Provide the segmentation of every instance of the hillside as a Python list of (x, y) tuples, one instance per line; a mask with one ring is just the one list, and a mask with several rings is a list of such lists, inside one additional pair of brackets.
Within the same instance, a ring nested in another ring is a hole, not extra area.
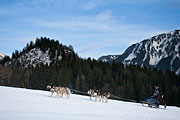
[(60, 61), (65, 58), (71, 57), (75, 57), (75, 52), (74, 54), (73, 48), (68, 47), (59, 43), (59, 41), (51, 39), (44, 37), (40, 37), (42, 38), (36, 38), (36, 40), (34, 44), (32, 41), (29, 43), (27, 43), (26, 47), (21, 51), (20, 52), (16, 50), (12, 55), (12, 59), (8, 62), (9, 65), (18, 66), (20, 65), (21, 66), (25, 68), (30, 67), (35, 67), (40, 64), (47, 65), (49, 66), (51, 63), (55, 63)]
[(129, 64), (133, 64), (141, 66), (145, 66), (149, 68), (156, 68), (165, 71), (168, 69), (172, 71), (176, 72), (176, 74), (180, 74), (180, 30), (176, 30), (174, 31), (173, 31), (154, 36), (139, 43), (134, 44), (127, 48), (123, 54), (122, 55), (118, 55), (114, 58), (115, 55), (111, 55), (105, 56), (100, 57), (99, 60), (106, 61), (110, 62), (111, 64), (114, 60), (117, 62), (122, 62), (126, 65)]
[(6, 55), (0, 52), (0, 60), (2, 60), (5, 56)]
[(167, 106), (167, 109), (160, 109), (144, 107), (139, 103), (134, 103), (111, 100), (107, 103), (98, 102), (90, 101), (88, 96), (84, 96), (72, 94), (69, 100), (64, 97), (62, 99), (58, 99), (56, 95), (49, 97), (50, 93), (45, 91), (33, 90), (18, 88), (6, 87), (0, 86), (0, 97), (1, 95), (0, 104), (0, 119), (3, 120), (41, 120), (61, 120), (59, 119), (68, 120), (119, 120), (117, 119), (126, 120), (133, 120), (131, 119), (146, 120), (148, 119), (153, 120), (180, 120), (179, 112), (180, 114), (180, 108), (172, 106)]

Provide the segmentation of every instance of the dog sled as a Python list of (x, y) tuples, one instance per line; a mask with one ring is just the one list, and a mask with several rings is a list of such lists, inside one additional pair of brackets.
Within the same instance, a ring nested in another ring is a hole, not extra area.
[(143, 101), (141, 101), (142, 106), (146, 107), (155, 108), (160, 108), (160, 102), (162, 102), (162, 104), (164, 107), (164, 109), (166, 109), (166, 105), (165, 101), (159, 100), (156, 98), (150, 97), (148, 98)]

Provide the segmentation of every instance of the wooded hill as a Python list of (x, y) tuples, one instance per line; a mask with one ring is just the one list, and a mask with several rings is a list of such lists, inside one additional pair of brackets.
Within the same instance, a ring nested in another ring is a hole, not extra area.
[(72, 46), (68, 47), (59, 43), (60, 42), (46, 38), (37, 38), (35, 43), (31, 42), (27, 44), (25, 48), (21, 51), (15, 51), (12, 55), (12, 59), (7, 57), (1, 62), (0, 69), (0, 85), (20, 87), (26, 88), (46, 90), (46, 86), (51, 82), (57, 86), (66, 86), (78, 90), (86, 92), (89, 88), (100, 89), (104, 91), (108, 91), (117, 96), (138, 101), (143, 100), (148, 97), (152, 94), (154, 85), (159, 85), (163, 92), (165, 96), (166, 101), (168, 105), (173, 105), (180, 106), (180, 76), (177, 76), (175, 73), (168, 70), (165, 72), (159, 71), (156, 69), (148, 69), (145, 67), (143, 68), (139, 66), (133, 65), (124, 66), (121, 62), (117, 63), (113, 62), (111, 65), (107, 62), (97, 61), (91, 58), (85, 59), (80, 58), (73, 50)]

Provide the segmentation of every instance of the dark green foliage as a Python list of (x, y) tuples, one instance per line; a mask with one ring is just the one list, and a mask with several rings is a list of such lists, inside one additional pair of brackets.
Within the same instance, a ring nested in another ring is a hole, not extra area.
[[(53, 62), (49, 65), (40, 64), (34, 68), (31, 67), (27, 68), (22, 68), (21, 66), (11, 67), (1, 69), (0, 76), (0, 85), (5, 85), (22, 87), (35, 89), (39, 89), (46, 90), (46, 86), (50, 83), (52, 83), (57, 86), (66, 86), (78, 90), (86, 92), (89, 88), (96, 89), (100, 89), (104, 91), (108, 91), (117, 96), (135, 100), (139, 101), (144, 99), (152, 95), (154, 85), (159, 85), (163, 92), (168, 105), (173, 105), (180, 106), (180, 76), (178, 76), (173, 72), (169, 71), (165, 72), (159, 71), (156, 69), (149, 70), (135, 65), (131, 65), (125, 66), (121, 63), (117, 63), (113, 62), (112, 65), (106, 62), (97, 61), (90, 58), (86, 59), (82, 59), (77, 56), (74, 52), (72, 47), (68, 47), (64, 46), (57, 41), (51, 40), (48, 38), (37, 38), (35, 43), (31, 42), (24, 48), (22, 52), (15, 51), (13, 54), (13, 59), (17, 59), (20, 55), (25, 53), (29, 51), (34, 48), (39, 48), (44, 52), (49, 49), (49, 53)], [(61, 61), (56, 58), (56, 53), (57, 56), (62, 55)], [(5, 76), (7, 73), (7, 71), (11, 71), (11, 75)], [(65, 51), (68, 50), (72, 51), (72, 53), (68, 54)], [(7, 76), (9, 81), (5, 82)]]

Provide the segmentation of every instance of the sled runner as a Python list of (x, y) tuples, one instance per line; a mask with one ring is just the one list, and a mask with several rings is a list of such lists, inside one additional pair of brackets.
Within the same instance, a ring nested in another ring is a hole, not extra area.
[(155, 104), (145, 101), (141, 101), (142, 105), (145, 107), (158, 108), (157, 104)]
[(150, 97), (148, 98), (143, 101), (141, 101), (142, 105), (145, 106), (149, 107), (153, 107), (157, 108), (158, 107), (157, 103), (157, 99), (155, 98)]

